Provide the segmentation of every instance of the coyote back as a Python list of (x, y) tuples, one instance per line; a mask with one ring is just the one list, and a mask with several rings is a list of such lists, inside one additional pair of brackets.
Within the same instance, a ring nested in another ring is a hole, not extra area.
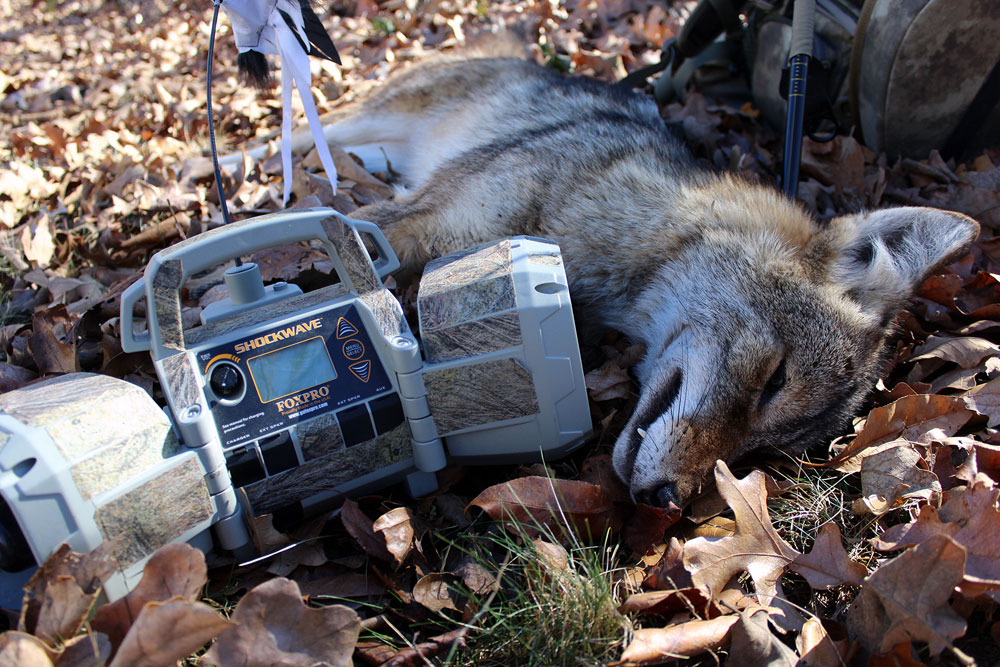
[(561, 245), (580, 333), (611, 327), (646, 345), (646, 355), (635, 370), (640, 386), (636, 409), (614, 446), (614, 467), (636, 500), (661, 506), (683, 506), (706, 482), (718, 458), (728, 462), (767, 446), (799, 452), (840, 432), (860, 405), (884, 368), (886, 340), (895, 316), (927, 274), (968, 247), (978, 233), (978, 223), (964, 215), (925, 208), (899, 208), (845, 215), (823, 225), (774, 189), (705, 168), (668, 132), (652, 100), (621, 87), (564, 75), (518, 58), (439, 58), (402, 72), (344, 113), (327, 130), (328, 139), (363, 158), (383, 154), (400, 175), (399, 193), (394, 200), (368, 205), (352, 215), (379, 224), (408, 270), (417, 271), (431, 258), (505, 236), (524, 234), (551, 238)]

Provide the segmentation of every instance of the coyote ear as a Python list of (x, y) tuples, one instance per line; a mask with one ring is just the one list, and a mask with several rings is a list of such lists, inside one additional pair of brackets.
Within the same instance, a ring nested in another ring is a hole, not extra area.
[(875, 311), (887, 319), (904, 306), (920, 283), (937, 267), (966, 250), (979, 233), (979, 226), (976, 221), (962, 214), (921, 207), (902, 207), (834, 218), (827, 231), (832, 237), (835, 253), (832, 269), (834, 284), (844, 286), (849, 296), (859, 302), (865, 310)]

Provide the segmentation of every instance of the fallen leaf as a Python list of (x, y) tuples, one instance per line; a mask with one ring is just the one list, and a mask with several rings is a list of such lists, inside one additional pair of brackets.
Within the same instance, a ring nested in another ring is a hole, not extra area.
[[(80, 370), (77, 354), (76, 335), (76, 327), (67, 324), (69, 317), (64, 304), (54, 308), (37, 311), (32, 320), (32, 331), (29, 341), (29, 350), (39, 370), (43, 374), (76, 372)], [(63, 334), (57, 334), (56, 326), (61, 330)]]
[(497, 583), (496, 578), (484, 567), (478, 563), (468, 558), (461, 561), (453, 570), (454, 574), (459, 577), (467, 590), (476, 595), (485, 595), (494, 589)]
[(665, 531), (676, 523), (681, 517), (681, 511), (675, 508), (672, 510), (654, 507), (643, 504), (636, 504), (634, 512), (624, 525), (622, 533), (626, 544), (634, 551), (640, 554), (648, 554), (658, 545), (662, 544)]
[(360, 620), (354, 611), (342, 605), (311, 609), (303, 603), (298, 586), (288, 579), (275, 578), (260, 585), (248, 592), (238, 603), (230, 619), (238, 625), (223, 633), (205, 656), (206, 662), (223, 667), (250, 667), (282, 664), (291, 667), (308, 667), (321, 662), (337, 667), (349, 667), (352, 663), (351, 657), (360, 631)]
[(171, 665), (191, 655), (228, 628), (234, 623), (226, 619), (208, 605), (200, 602), (190, 602), (176, 599), (165, 602), (147, 602), (123, 641), (109, 667), (157, 667)]
[(684, 567), (683, 556), (683, 544), (675, 537), (671, 537), (667, 547), (661, 557), (646, 576), (643, 582), (643, 586), (657, 590), (670, 590), (687, 588), (693, 586), (690, 574)]
[(707, 614), (708, 607), (710, 600), (699, 588), (691, 588), (663, 591), (653, 591), (637, 593), (629, 596), (622, 604), (619, 609), (622, 613), (638, 613), (656, 615), (669, 615), (676, 612), (694, 609), (702, 614)]
[(992, 428), (1000, 424), (1000, 376), (967, 392), (963, 397), (968, 407), (983, 415), (988, 416), (988, 426)]
[(328, 561), (322, 541), (313, 539), (308, 539), (301, 541), (291, 548), (282, 551), (270, 560), (266, 568), (266, 572), (279, 576), (288, 576), (300, 566), (311, 567), (318, 567)]
[(52, 651), (45, 643), (35, 636), (23, 632), (13, 631), (8, 631), (0, 634), (0, 664), (4, 667), (49, 667), (53, 665), (50, 655)]
[(958, 364), (961, 368), (968, 369), (976, 367), (987, 357), (1000, 355), (1000, 346), (985, 339), (973, 336), (956, 337), (950, 336), (931, 336), (924, 344), (918, 347), (907, 361), (912, 362), (934, 358)]
[[(715, 471), (716, 483), (720, 492), (734, 512), (736, 519), (736, 532), (732, 536), (719, 538), (695, 538), (684, 544), (684, 566), (691, 574), (693, 584), (712, 596), (721, 591), (733, 576), (745, 571), (750, 573), (761, 605), (783, 606), (780, 578), (785, 568), (800, 555), (778, 535), (771, 523), (766, 503), (765, 475), (757, 469), (738, 481), (722, 461), (717, 461)], [(783, 627), (790, 629), (798, 625), (798, 614), (788, 605)]]
[(420, 578), (413, 588), (413, 597), (415, 601), (431, 611), (439, 613), (446, 609), (461, 611), (455, 603), (455, 599), (449, 587), (456, 580), (453, 575), (446, 573), (431, 573)]
[(469, 632), (469, 627), (461, 627), (446, 633), (432, 637), (427, 641), (404, 649), (382, 663), (382, 667), (419, 667), (429, 664), (435, 664), (430, 660), (453, 646), (461, 648), (465, 645), (464, 637)]
[(92, 667), (105, 665), (111, 658), (112, 648), (109, 639), (101, 633), (88, 633), (79, 635), (64, 643), (53, 660), (55, 667)]
[(956, 587), (962, 580), (966, 557), (965, 549), (946, 535), (933, 535), (916, 547), (883, 564), (864, 580), (859, 597), (848, 611), (848, 622), (853, 634), (872, 652), (884, 653), (900, 642), (923, 641), (929, 644), (932, 655), (938, 655), (955, 638), (965, 634), (966, 624), (947, 604)]
[(0, 362), (0, 394), (18, 389), (37, 377), (37, 374), (23, 367)]
[(413, 513), (409, 508), (400, 507), (391, 510), (375, 520), (372, 526), (372, 530), (375, 535), (382, 535), (387, 549), (392, 555), (398, 566), (402, 565), (406, 560), (414, 546), (415, 538), (414, 522), (415, 518)]
[(631, 499), (628, 489), (622, 482), (614, 470), (611, 456), (606, 453), (589, 457), (582, 463), (579, 480), (602, 487), (613, 502), (621, 502), (630, 503)]
[(812, 588), (824, 590), (847, 583), (859, 585), (867, 573), (865, 566), (850, 559), (842, 544), (840, 529), (836, 523), (830, 522), (822, 527), (810, 552), (798, 556), (788, 567), (806, 579)]
[(338, 575), (322, 577), (306, 581), (297, 580), (302, 594), (312, 599), (319, 597), (355, 598), (378, 596), (385, 592), (385, 585), (373, 575), (366, 573), (344, 573)]
[(248, 527), (256, 553), (263, 554), (271, 553), (291, 543), (291, 538), (274, 527), (274, 518), (272, 514), (267, 514), (255, 517), (248, 521)]
[(88, 554), (79, 554), (71, 551), (68, 545), (64, 543), (46, 559), (25, 586), (25, 594), (18, 625), (18, 629), (38, 636), (54, 645), (58, 642), (73, 637), (79, 631), (100, 591), (102, 581), (108, 578), (118, 567), (112, 556), (113, 548), (111, 542), (105, 542)]
[(932, 492), (941, 492), (941, 485), (936, 475), (931, 471), (921, 467), (922, 458), (912, 446), (904, 442), (897, 446), (863, 457), (861, 464), (862, 495), (867, 496), (877, 495), (884, 497), (890, 506), (899, 498), (917, 497), (927, 499)]
[(934, 536), (944, 535), (949, 537), (965, 549), (964, 581), (971, 584), (987, 584), (1000, 588), (1000, 510), (998, 506), (999, 489), (985, 483), (979, 482), (960, 490), (955, 490), (940, 510), (929, 504), (923, 506), (914, 522), (892, 526), (880, 537), (873, 540), (874, 547), (881, 550), (893, 550), (924, 543)]
[(147, 602), (162, 602), (175, 598), (190, 602), (197, 600), (207, 580), (207, 570), (203, 552), (185, 543), (172, 543), (156, 551), (146, 564), (140, 582), (128, 595), (98, 609), (91, 622), (93, 629), (106, 635), (111, 643), (113, 651), (117, 650)]
[(917, 394), (903, 397), (888, 405), (875, 408), (870, 412), (853, 442), (824, 465), (833, 466), (844, 472), (860, 472), (860, 461), (848, 460), (870, 446), (884, 443), (902, 436), (910, 441), (920, 441), (920, 436), (933, 429), (938, 429), (946, 436), (954, 435), (975, 414), (962, 397), (941, 395)]
[(693, 657), (709, 651), (717, 650), (728, 644), (730, 628), (737, 622), (738, 616), (728, 615), (709, 620), (696, 620), (669, 626), (664, 628), (643, 628), (635, 631), (631, 641), (622, 654), (621, 661), (628, 663), (660, 663), (670, 658)]
[(891, 651), (874, 655), (869, 660), (868, 667), (926, 667), (926, 665), (913, 657), (913, 652), (911, 642), (905, 642), (895, 645)]
[(773, 633), (769, 626), (770, 613), (766, 609), (758, 607), (739, 612), (739, 622), (734, 625), (731, 632), (730, 655), (739, 656), (739, 664), (743, 667), (795, 667), (799, 661), (798, 656)]
[(821, 621), (816, 618), (808, 618), (796, 640), (796, 649), (801, 658), (798, 667), (839, 667), (848, 663), (848, 656), (842, 655), (824, 627)]
[(33, 633), (53, 646), (73, 636), (79, 631), (95, 600), (95, 596), (86, 594), (75, 579), (68, 575), (59, 575), (49, 579), (39, 614), (39, 621)]
[(572, 529), (585, 538), (596, 538), (602, 536), (609, 528), (614, 530), (619, 522), (613, 504), (605, 491), (601, 487), (583, 482), (537, 476), (530, 476), (517, 479), (487, 488), (469, 503), (469, 507), (475, 506), (483, 510), (494, 520), (517, 525), (530, 533), (546, 528), (552, 529), (555, 537), (563, 537), (562, 530)]
[(37, 222), (25, 225), (21, 237), (21, 245), (25, 258), (41, 267), (46, 267), (50, 264), (56, 249), (54, 238), (54, 223), (48, 215), (43, 215)]
[(388, 550), (384, 536), (376, 534), (373, 529), (373, 523), (360, 509), (356, 502), (347, 498), (341, 507), (340, 517), (342, 522), (348, 532), (369, 555), (387, 562), (392, 562), (395, 558)]
[(533, 539), (532, 544), (539, 563), (547, 569), (551, 571), (560, 572), (569, 569), (569, 555), (565, 548), (560, 545), (543, 540), (537, 539)]
[(585, 382), (590, 398), (595, 401), (604, 401), (614, 399), (629, 399), (633, 394), (632, 381), (625, 370), (613, 361), (607, 361), (604, 365), (586, 374)]

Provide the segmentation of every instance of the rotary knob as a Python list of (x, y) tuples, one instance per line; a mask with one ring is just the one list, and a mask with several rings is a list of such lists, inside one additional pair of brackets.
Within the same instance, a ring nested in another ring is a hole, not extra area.
[(216, 397), (223, 400), (238, 400), (244, 389), (244, 381), (242, 372), (232, 364), (224, 363), (219, 363), (212, 371), (210, 375), (209, 382), (211, 388)]

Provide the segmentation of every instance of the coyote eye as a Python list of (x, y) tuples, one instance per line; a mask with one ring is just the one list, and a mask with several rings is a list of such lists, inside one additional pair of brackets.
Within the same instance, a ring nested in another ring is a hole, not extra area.
[(760, 405), (763, 406), (769, 403), (783, 387), (786, 381), (786, 364), (784, 358), (769, 379), (761, 392)]

